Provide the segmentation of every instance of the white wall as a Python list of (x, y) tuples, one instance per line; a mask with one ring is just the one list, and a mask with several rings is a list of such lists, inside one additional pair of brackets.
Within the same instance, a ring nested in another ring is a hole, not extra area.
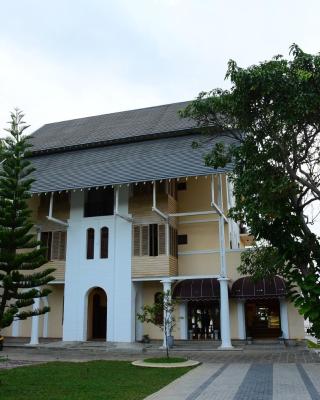
[[(132, 310), (131, 256), (131, 238), (132, 224), (117, 216), (108, 216), (83, 218), (84, 192), (78, 191), (71, 194), (71, 207), (68, 231), (66, 264), (63, 341), (83, 341), (87, 339), (87, 302), (88, 294), (93, 287), (100, 287), (107, 293), (107, 341), (129, 342), (134, 340), (134, 333), (131, 322)], [(109, 230), (109, 254), (107, 259), (100, 259), (100, 229), (106, 226)], [(88, 228), (95, 228), (94, 260), (86, 260), (86, 237)], [(128, 188), (120, 188), (119, 199), (119, 213), (128, 214)]]

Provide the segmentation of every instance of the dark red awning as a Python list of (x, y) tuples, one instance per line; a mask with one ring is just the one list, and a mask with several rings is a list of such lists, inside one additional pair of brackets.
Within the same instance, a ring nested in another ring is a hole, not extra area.
[(248, 299), (269, 298), (275, 298), (284, 297), (286, 293), (286, 288), (285, 281), (281, 278), (277, 276), (270, 278), (265, 278), (258, 281), (254, 281), (250, 276), (248, 276), (239, 279), (233, 283), (231, 291), (231, 297)]
[(184, 280), (180, 282), (174, 287), (173, 294), (173, 298), (177, 300), (187, 301), (196, 300), (215, 300), (220, 299), (220, 288), (219, 281), (213, 278), (209, 279), (192, 279)]

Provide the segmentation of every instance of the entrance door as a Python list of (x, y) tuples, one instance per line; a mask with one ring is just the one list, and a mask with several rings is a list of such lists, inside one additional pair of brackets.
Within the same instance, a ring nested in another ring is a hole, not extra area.
[(88, 301), (88, 339), (106, 339), (107, 312), (107, 297), (104, 291), (100, 288), (96, 288), (89, 294)]
[(254, 338), (276, 338), (281, 336), (280, 315), (280, 307), (278, 299), (270, 299), (268, 300), (248, 300), (246, 303), (246, 328), (247, 336), (250, 336)]
[(218, 338), (220, 334), (220, 316), (219, 303), (212, 301), (190, 301), (188, 304), (188, 333), (189, 339), (205, 340)]

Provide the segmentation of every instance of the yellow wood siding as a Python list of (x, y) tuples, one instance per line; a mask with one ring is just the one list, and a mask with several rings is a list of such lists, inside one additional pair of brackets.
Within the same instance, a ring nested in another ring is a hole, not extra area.
[(169, 257), (165, 255), (162, 255), (154, 257), (147, 256), (137, 257), (132, 257), (132, 277), (135, 278), (139, 277), (164, 276), (169, 276), (170, 272)]
[(66, 262), (63, 260), (52, 260), (40, 267), (37, 271), (44, 270), (48, 268), (55, 268), (55, 270), (52, 274), (53, 277), (54, 275), (55, 280), (61, 282), (59, 281), (64, 282), (65, 278), (65, 266)]

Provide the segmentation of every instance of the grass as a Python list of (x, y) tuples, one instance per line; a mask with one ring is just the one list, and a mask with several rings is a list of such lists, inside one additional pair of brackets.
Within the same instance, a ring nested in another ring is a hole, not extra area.
[(189, 368), (176, 368), (166, 369), (138, 368), (125, 361), (94, 361), (82, 363), (62, 362), (53, 362), (41, 365), (22, 367), (0, 371), (0, 399), (13, 400), (66, 400), (136, 400), (142, 399), (161, 388), (191, 369)]
[(163, 357), (161, 357), (156, 358), (152, 358), (144, 359), (144, 362), (149, 363), (175, 363), (184, 362), (188, 360), (186, 358), (178, 357), (169, 357), (171, 358)]
[(307, 340), (307, 344), (308, 348), (311, 348), (320, 349), (320, 345), (313, 342), (314, 341)]

